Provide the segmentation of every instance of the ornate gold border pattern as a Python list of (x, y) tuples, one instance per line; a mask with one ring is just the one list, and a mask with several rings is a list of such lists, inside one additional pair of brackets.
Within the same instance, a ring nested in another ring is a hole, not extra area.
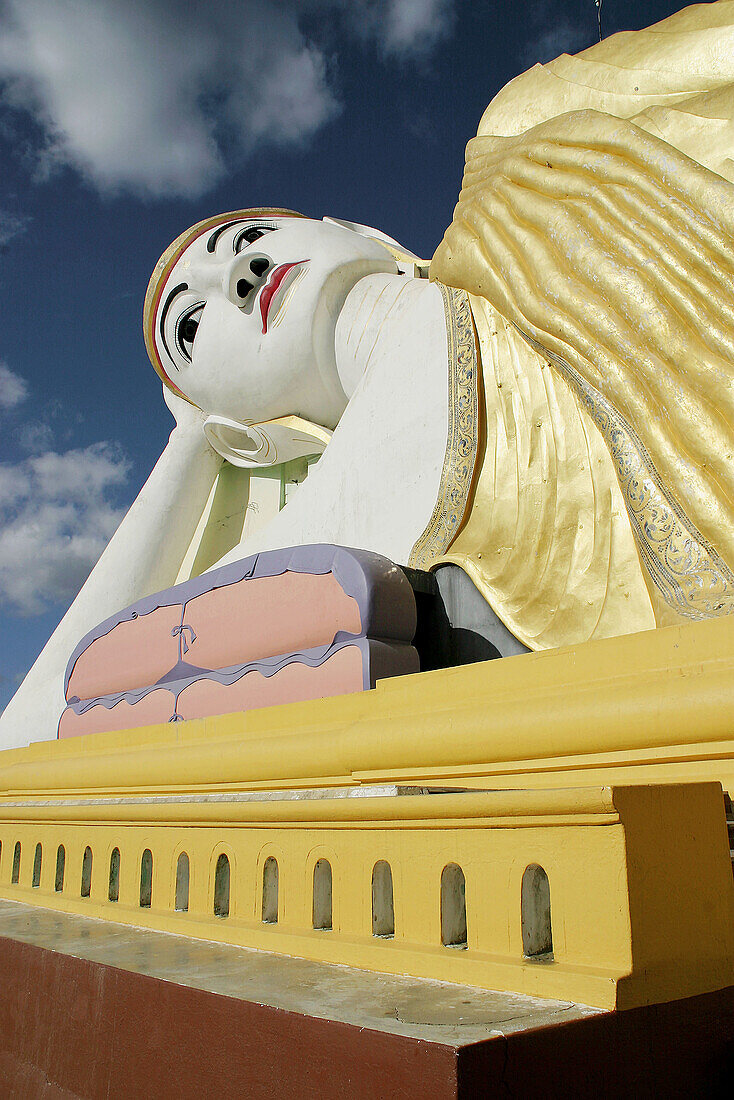
[(447, 443), (437, 501), (427, 526), (412, 548), (408, 564), (414, 568), (428, 569), (435, 560), (444, 554), (457, 534), (465, 517), (476, 463), (479, 437), (479, 368), (475, 335), (468, 294), (464, 291), (435, 282), (443, 297), (446, 324), (448, 351), (448, 426)]
[(552, 352), (515, 325), (523, 339), (557, 368), (583, 403), (603, 437), (612, 457), (639, 553), (653, 581), (665, 600), (680, 615), (693, 621), (734, 613), (734, 575), (713, 546), (697, 529), (673, 495), (664, 485), (650, 455), (635, 430), (611, 403), (593, 387), (564, 359)]

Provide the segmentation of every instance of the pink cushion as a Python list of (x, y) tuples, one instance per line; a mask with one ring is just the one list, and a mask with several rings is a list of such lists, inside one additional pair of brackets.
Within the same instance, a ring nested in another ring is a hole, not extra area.
[(362, 628), (357, 601), (346, 594), (333, 574), (317, 575), (304, 573), (286, 572), (279, 576), (248, 580), (210, 591), (190, 600), (186, 605), (184, 619), (196, 635), (186, 656), (187, 660), (199, 666), (212, 669), (236, 665), (293, 651), (329, 644), (340, 630), (357, 636)]
[(68, 661), (66, 693), (68, 705), (59, 722), (59, 737), (130, 728), (181, 719), (194, 718), (368, 689), (379, 678), (418, 670), (418, 656), (410, 644), (416, 623), (416, 606), (410, 583), (402, 570), (377, 554), (324, 544), (261, 553), (144, 598), (101, 623), (81, 640)]
[(249, 671), (229, 687), (207, 677), (195, 680), (179, 694), (177, 709), (179, 714), (186, 719), (203, 717), (209, 715), (246, 711), (267, 706), (338, 695), (363, 690), (362, 654), (356, 646), (346, 646), (327, 659), (322, 665), (314, 667), (300, 663), (288, 664), (273, 675), (267, 676), (256, 670)]
[(68, 682), (66, 698), (90, 699), (101, 695), (130, 690), (155, 683), (171, 669), (178, 659), (179, 645), (177, 637), (173, 637), (171, 631), (181, 623), (181, 606), (174, 605), (161, 607), (145, 615), (119, 623), (113, 630), (94, 641), (76, 660)]
[(155, 689), (134, 704), (122, 699), (109, 709), (101, 701), (78, 715), (72, 707), (67, 707), (63, 713), (59, 724), (58, 737), (62, 739), (92, 733), (115, 730), (121, 730), (168, 722), (174, 712), (175, 701), (173, 695), (167, 689)]

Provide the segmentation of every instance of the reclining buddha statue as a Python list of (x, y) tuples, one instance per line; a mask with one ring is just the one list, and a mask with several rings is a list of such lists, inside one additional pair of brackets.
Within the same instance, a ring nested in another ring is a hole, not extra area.
[[(145, 345), (177, 424), (157, 465), (62, 622), (0, 720), (2, 748), (56, 736), (66, 662), (83, 633), (133, 600), (259, 551), (326, 542), (380, 553), (399, 565), (459, 567), (519, 649), (539, 650), (728, 614), (734, 609), (734, 160), (734, 3), (721, 0), (686, 9), (646, 31), (618, 34), (582, 53), (531, 69), (507, 85), (490, 104), (468, 149), (463, 185), (454, 216), (429, 266), (379, 230), (326, 217), (322, 222), (280, 209), (241, 210), (206, 219), (186, 231), (164, 252), (151, 278), (144, 309)], [(286, 491), (285, 469), (299, 470), (297, 492)]]

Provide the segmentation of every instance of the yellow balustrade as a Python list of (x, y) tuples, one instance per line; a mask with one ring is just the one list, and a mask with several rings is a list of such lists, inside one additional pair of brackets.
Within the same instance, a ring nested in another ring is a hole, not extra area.
[[(610, 1008), (662, 1001), (723, 987), (734, 982), (734, 891), (720, 784), (710, 783), (675, 786), (430, 794), (253, 801), (238, 796), (129, 796), (115, 799), (100, 792), (54, 802), (29, 796), (7, 801), (0, 812), (0, 895), (59, 910), (379, 971), (409, 974), (585, 1003)], [(526, 958), (523, 931), (534, 915), (521, 905), (523, 874), (536, 864), (544, 870), (549, 885), (552, 956)], [(451, 864), (460, 866), (465, 884), (466, 946), (442, 943), (442, 871)], [(372, 872), (377, 861), (386, 861), (391, 868), (394, 936), (373, 936)], [(314, 929), (314, 867), (322, 859), (331, 867), (331, 928)], [(278, 863), (277, 922), (263, 923), (263, 868), (269, 856)], [(228, 916), (215, 916), (216, 868), (223, 854), (229, 862)], [(176, 910), (178, 861), (184, 851), (188, 859), (187, 911)], [(152, 857), (151, 904), (141, 908), (141, 861), (147, 849)], [(111, 856), (119, 849), (119, 879), (110, 890)], [(87, 870), (89, 897), (83, 897), (84, 854), (88, 847)], [(63, 884), (58, 880), (57, 852), (63, 846)]]

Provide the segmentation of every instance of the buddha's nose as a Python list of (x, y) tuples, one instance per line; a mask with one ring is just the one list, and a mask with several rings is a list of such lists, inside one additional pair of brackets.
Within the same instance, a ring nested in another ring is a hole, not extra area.
[(266, 279), (273, 266), (272, 260), (263, 253), (250, 254), (240, 255), (235, 257), (224, 276), (223, 283), (224, 293), (232, 303), (240, 307), (245, 307), (253, 302), (254, 294)]

